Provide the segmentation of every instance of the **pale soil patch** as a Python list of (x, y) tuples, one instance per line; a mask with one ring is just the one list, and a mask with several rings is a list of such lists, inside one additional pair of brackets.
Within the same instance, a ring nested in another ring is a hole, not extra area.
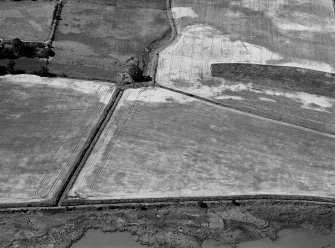
[(216, 98), (216, 99), (223, 100), (230, 100), (228, 99), (235, 100), (243, 100), (245, 99), (239, 96), (232, 96), (226, 95), (222, 95), (217, 97)]
[(183, 103), (190, 102), (194, 101), (194, 99), (189, 97), (188, 96), (165, 90), (161, 90), (160, 88), (151, 88), (147, 89), (134, 89), (130, 95), (128, 96), (127, 101), (141, 101), (149, 103), (157, 103), (172, 102)]
[[(290, 31), (303, 31), (325, 33), (330, 33), (335, 36), (335, 22), (333, 10), (332, 1), (330, 0), (321, 0), (314, 4), (311, 0), (307, 0), (299, 1), (300, 6), (306, 5), (310, 5), (308, 10), (311, 12), (306, 12), (306, 9), (286, 11), (283, 11), (282, 8), (287, 6), (288, 2), (284, 0), (268, 1), (258, 1), (242, 0), (236, 5), (248, 8), (257, 11), (261, 11), (265, 13), (265, 15), (272, 19), (275, 25), (283, 31), (288, 33)], [(322, 10), (318, 13), (312, 12), (313, 8), (318, 8)]]
[(275, 102), (276, 102), (276, 101), (270, 98), (263, 97), (259, 97), (260, 100), (262, 101)]
[(176, 7), (172, 8), (172, 13), (174, 18), (179, 19), (177, 18), (188, 17), (196, 18), (199, 16), (191, 9), (193, 8), (187, 7)]
[[(302, 92), (283, 92), (272, 90), (265, 90), (264, 93), (268, 95), (279, 96), (283, 96), (289, 98), (293, 100), (296, 100), (304, 104), (300, 107), (304, 108), (308, 108), (319, 111), (327, 112), (326, 108), (332, 108), (335, 102), (335, 99), (332, 99), (328, 97), (320, 96), (315, 95)], [(316, 106), (311, 108), (311, 104)]]
[(4, 79), (7, 81), (22, 85), (24, 87), (35, 87), (39, 85), (44, 86), (52, 87), (60, 89), (70, 89), (86, 94), (98, 94), (99, 98), (102, 103), (108, 104), (108, 100), (110, 96), (106, 98), (106, 91), (108, 93), (110, 88), (112, 84), (104, 82), (89, 81), (72, 79), (60, 78), (46, 78), (33, 75), (26, 75), (8, 75), (0, 77), (0, 80)]

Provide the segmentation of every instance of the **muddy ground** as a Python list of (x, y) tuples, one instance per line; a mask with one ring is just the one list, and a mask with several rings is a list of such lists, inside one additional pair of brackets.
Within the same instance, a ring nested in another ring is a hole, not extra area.
[(312, 203), (277, 202), (263, 201), (247, 201), (243, 202), (213, 202), (201, 203), (191, 202), (180, 204), (146, 206), (142, 205), (123, 209), (111, 206), (76, 208), (71, 207), (45, 210), (6, 211), (0, 214), (0, 246), (5, 248), (14, 247), (56, 247), (61, 248), (70, 247), (72, 243), (81, 238), (87, 229), (99, 229), (106, 232), (125, 231), (136, 235), (140, 244), (156, 247), (189, 247), (200, 248), (203, 240), (210, 239), (235, 247), (237, 243), (248, 240), (253, 240), (268, 237), (274, 241), (277, 237), (277, 232), (283, 228), (300, 227), (311, 230), (321, 234), (327, 234), (334, 233), (335, 215), (335, 206)]

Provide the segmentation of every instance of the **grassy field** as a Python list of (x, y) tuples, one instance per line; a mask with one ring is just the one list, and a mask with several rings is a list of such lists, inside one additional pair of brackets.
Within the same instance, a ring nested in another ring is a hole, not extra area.
[(9, 204), (26, 205), (30, 203), (47, 204), (54, 199), (56, 193), (60, 190), (60, 186), (67, 180), (70, 172), (73, 168), (80, 153), (90, 136), (112, 96), (114, 85), (86, 81), (59, 79), (46, 79), (35, 76), (19, 75), (17, 76), (5, 76), (0, 78), (0, 103), (1, 107), (0, 120), (0, 171), (0, 205)]
[(334, 182), (335, 136), (329, 135), (218, 106), (183, 95), (158, 88), (146, 88), (126, 91), (82, 170), (69, 193), (68, 200), (116, 200), (173, 197), (197, 197), (265, 194), (281, 195), (293, 195), (323, 197), (334, 197)]
[[(242, 80), (239, 76), (233, 75), (228, 79), (219, 78), (211, 76), (211, 65), (217, 63), (244, 63), (266, 65), (292, 66), (331, 73), (334, 72), (335, 58), (334, 54), (335, 20), (332, 2), (328, 0), (317, 1), (305, 0), (301, 2), (271, 1), (219, 1), (215, 0), (201, 1), (172, 0), (172, 10), (179, 35), (175, 41), (160, 54), (156, 80), (158, 84), (171, 88), (194, 94), (219, 103), (259, 115), (276, 119), (321, 131), (335, 133), (335, 123), (334, 116), (335, 112), (334, 101), (333, 97), (318, 95), (320, 90), (311, 90), (302, 92), (298, 89), (293, 90), (288, 87), (283, 87), (279, 84), (274, 88), (264, 87), (271, 82), (256, 84), (250, 78)], [(327, 84), (329, 80), (323, 80), (322, 85)], [(269, 74), (264, 76), (269, 79)]]
[(9, 38), (7, 39), (19, 38), (26, 41), (40, 41), (42, 42), (48, 39), (53, 13), (56, 3), (56, 1), (0, 1), (0, 37)]
[(70, 1), (65, 4), (62, 13), (62, 17), (54, 44), (56, 55), (51, 64), (51, 70), (59, 74), (64, 73), (70, 77), (93, 78), (108, 78), (113, 81), (118, 80), (118, 73), (127, 70), (123, 63), (132, 56), (142, 57), (146, 47), (165, 34), (170, 27), (165, 11), (160, 9), (150, 8), (138, 8), (123, 6), (104, 5), (100, 2), (92, 3), (86, 3), (74, 1)]

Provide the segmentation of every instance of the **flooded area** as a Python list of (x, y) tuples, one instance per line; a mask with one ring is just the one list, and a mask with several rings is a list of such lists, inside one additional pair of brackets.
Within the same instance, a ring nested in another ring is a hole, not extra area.
[(114, 233), (107, 232), (105, 233), (99, 230), (88, 230), (83, 238), (71, 246), (71, 248), (143, 248), (143, 246), (142, 246), (136, 242), (136, 236), (133, 236), (129, 233), (118, 232)]
[[(239, 244), (236, 248), (335, 248), (335, 234), (326, 235), (324, 236), (313, 232), (308, 230), (300, 229), (286, 229), (288, 230), (283, 230), (278, 233), (278, 240), (272, 242), (270, 239), (266, 238), (254, 241), (244, 242)], [(220, 246), (216, 241), (208, 240), (203, 243), (202, 248), (227, 248), (230, 246)]]
[[(335, 248), (335, 234), (325, 235), (317, 234), (311, 231), (303, 229), (286, 229), (288, 230), (283, 230), (278, 233), (278, 238), (276, 241), (272, 241), (268, 238), (240, 243), (236, 248)], [(84, 237), (73, 245), (71, 248), (141, 248), (145, 247), (136, 242), (136, 236), (133, 236), (129, 233), (118, 232), (116, 233), (105, 233), (99, 230), (88, 230)], [(221, 245), (213, 240), (207, 240), (202, 243), (202, 248), (231, 248), (227, 245)]]

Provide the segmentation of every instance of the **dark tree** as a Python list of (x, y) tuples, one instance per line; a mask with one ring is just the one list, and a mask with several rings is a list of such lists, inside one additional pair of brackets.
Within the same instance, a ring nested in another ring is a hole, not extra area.
[(15, 72), (15, 64), (12, 60), (7, 64), (6, 69), (9, 74), (14, 74)]
[(21, 50), (23, 46), (23, 42), (18, 38), (16, 38), (12, 40), (12, 48), (15, 55), (15, 56), (19, 56), (21, 54)]
[(129, 67), (128, 72), (129, 74), (135, 82), (139, 82), (142, 81), (143, 76), (143, 72), (141, 68), (138, 65), (132, 64)]
[(233, 199), (232, 201), (233, 205), (238, 206), (242, 205), (240, 203), (235, 200), (237, 199)]
[(198, 206), (201, 208), (208, 208), (208, 205), (204, 202), (200, 200), (198, 202)]
[(0, 59), (12, 59), (10, 60), (14, 59), (18, 58), (18, 57), (14, 55), (13, 49), (5, 47), (1, 47), (0, 50)]
[(37, 56), (40, 58), (44, 58), (48, 59), (49, 57), (53, 57), (55, 56), (55, 52), (50, 48), (44, 48), (42, 49), (37, 52)]
[(4, 75), (8, 72), (7, 71), (5, 66), (0, 66), (0, 75)]

